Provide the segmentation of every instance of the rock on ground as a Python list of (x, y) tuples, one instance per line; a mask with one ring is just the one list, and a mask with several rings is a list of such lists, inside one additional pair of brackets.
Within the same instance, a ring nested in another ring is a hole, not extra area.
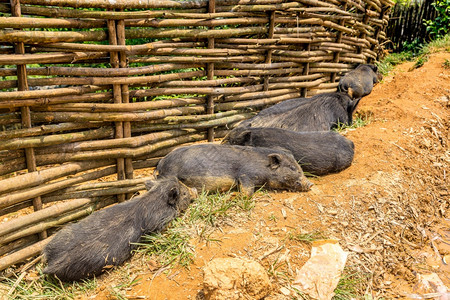
[(261, 299), (269, 294), (271, 286), (266, 270), (257, 262), (245, 259), (235, 258), (216, 258), (209, 262), (204, 268), (204, 293), (206, 299), (217, 300), (225, 299), (229, 300), (236, 299)]

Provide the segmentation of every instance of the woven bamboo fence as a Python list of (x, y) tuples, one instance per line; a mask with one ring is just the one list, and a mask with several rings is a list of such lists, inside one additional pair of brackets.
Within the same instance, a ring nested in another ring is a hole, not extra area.
[(384, 37), (392, 0), (188, 0), (184, 1), (86, 0), (0, 0), (0, 90), (0, 271), (37, 256), (52, 233), (66, 223), (84, 217), (95, 210), (127, 199), (144, 188), (145, 176), (135, 176), (137, 170), (155, 166), (160, 158), (178, 145), (222, 137), (233, 124), (251, 116), (254, 111), (287, 99), (335, 90), (339, 77), (357, 64), (375, 61)]

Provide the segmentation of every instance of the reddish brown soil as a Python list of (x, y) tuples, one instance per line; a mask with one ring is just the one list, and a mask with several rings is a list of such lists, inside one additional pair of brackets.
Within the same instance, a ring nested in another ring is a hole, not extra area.
[[(195, 260), (189, 269), (177, 268), (164, 272), (152, 271), (153, 262), (146, 258), (134, 258), (126, 268), (131, 277), (138, 275), (138, 283), (126, 289), (121, 289), (121, 293), (131, 299), (194, 299), (202, 288), (202, 267), (214, 257), (246, 257), (259, 261), (268, 271), (274, 286), (270, 299), (292, 299), (280, 293), (280, 287), (289, 287), (289, 281), (295, 277), (295, 273), (309, 257), (309, 244), (287, 239), (289, 232), (323, 232), (326, 236), (339, 239), (342, 247), (350, 253), (347, 265), (350, 269), (367, 275), (367, 282), (360, 293), (388, 299), (418, 292), (416, 273), (436, 272), (450, 288), (450, 266), (443, 264), (439, 258), (450, 254), (449, 176), (450, 154), (449, 147), (450, 69), (444, 67), (443, 62), (450, 59), (450, 52), (434, 53), (423, 67), (411, 70), (413, 63), (407, 63), (399, 66), (375, 88), (371, 94), (362, 100), (358, 112), (363, 115), (371, 116), (371, 122), (367, 126), (348, 131), (344, 134), (355, 143), (356, 154), (352, 166), (340, 173), (311, 179), (315, 184), (309, 193), (279, 193), (259, 194), (256, 199), (256, 205), (249, 218), (240, 219), (215, 231), (212, 237), (221, 242), (204, 243), (194, 238), (191, 242), (195, 249)], [(111, 287), (116, 285), (115, 276), (122, 271), (118, 270), (111, 275), (102, 276), (99, 280), (100, 287), (85, 298), (114, 299)], [(282, 210), (287, 213), (283, 218)]]

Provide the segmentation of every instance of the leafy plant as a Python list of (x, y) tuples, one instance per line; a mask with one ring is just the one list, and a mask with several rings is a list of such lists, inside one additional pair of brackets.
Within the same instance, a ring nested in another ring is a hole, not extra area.
[(442, 38), (444, 36), (448, 33), (450, 33), (450, 0), (436, 0), (431, 4), (435, 9), (438, 13), (437, 17), (433, 20), (424, 20), (424, 22), (427, 27), (427, 31), (432, 39)]

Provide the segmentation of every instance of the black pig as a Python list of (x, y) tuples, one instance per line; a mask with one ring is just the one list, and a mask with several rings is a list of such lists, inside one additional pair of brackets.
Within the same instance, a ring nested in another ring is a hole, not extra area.
[(235, 186), (239, 187), (240, 191), (249, 196), (254, 193), (255, 187), (265, 185), (270, 188), (277, 189), (286, 189), (300, 191), (308, 191), (312, 184), (306, 179), (301, 168), (295, 160), (291, 153), (282, 150), (264, 147), (260, 148), (241, 146), (209, 144), (198, 144), (175, 149), (159, 162), (156, 170), (159, 176), (175, 176), (189, 186), (208, 191), (226, 191)]
[(325, 93), (316, 95), (310, 98), (297, 98), (284, 101), (261, 111), (255, 116), (240, 123), (237, 127), (265, 127), (280, 128), (299, 132), (312, 131), (327, 131), (335, 127), (339, 123), (343, 123), (349, 125), (352, 123), (352, 115), (360, 99), (354, 101), (345, 93), (333, 92), (335, 93)]
[(53, 274), (62, 280), (67, 281), (79, 280), (91, 276), (100, 274), (105, 267), (112, 265), (120, 265), (131, 256), (131, 250), (136, 246), (132, 244), (138, 242), (143, 234), (160, 231), (182, 211), (186, 209), (196, 193), (195, 189), (190, 189), (173, 177), (160, 180), (145, 182), (148, 192), (131, 200), (98, 211), (77, 223), (66, 226), (54, 236), (44, 249), (44, 256), (49, 265), (44, 269), (44, 273)]
[(322, 175), (343, 170), (351, 165), (354, 154), (354, 146), (353, 142), (335, 132), (330, 131), (314, 132), (297, 132), (276, 128), (236, 128), (227, 135), (223, 142), (234, 145), (238, 145), (260, 147), (270, 147), (279, 146), (292, 152), (292, 153), (301, 166), (304, 172), (308, 172), (315, 175)]
[(382, 79), (382, 75), (378, 71), (377, 66), (370, 64), (362, 64), (345, 74), (339, 81), (338, 90), (342, 92), (347, 92), (352, 99), (358, 99), (370, 94), (373, 88), (374, 84)]

